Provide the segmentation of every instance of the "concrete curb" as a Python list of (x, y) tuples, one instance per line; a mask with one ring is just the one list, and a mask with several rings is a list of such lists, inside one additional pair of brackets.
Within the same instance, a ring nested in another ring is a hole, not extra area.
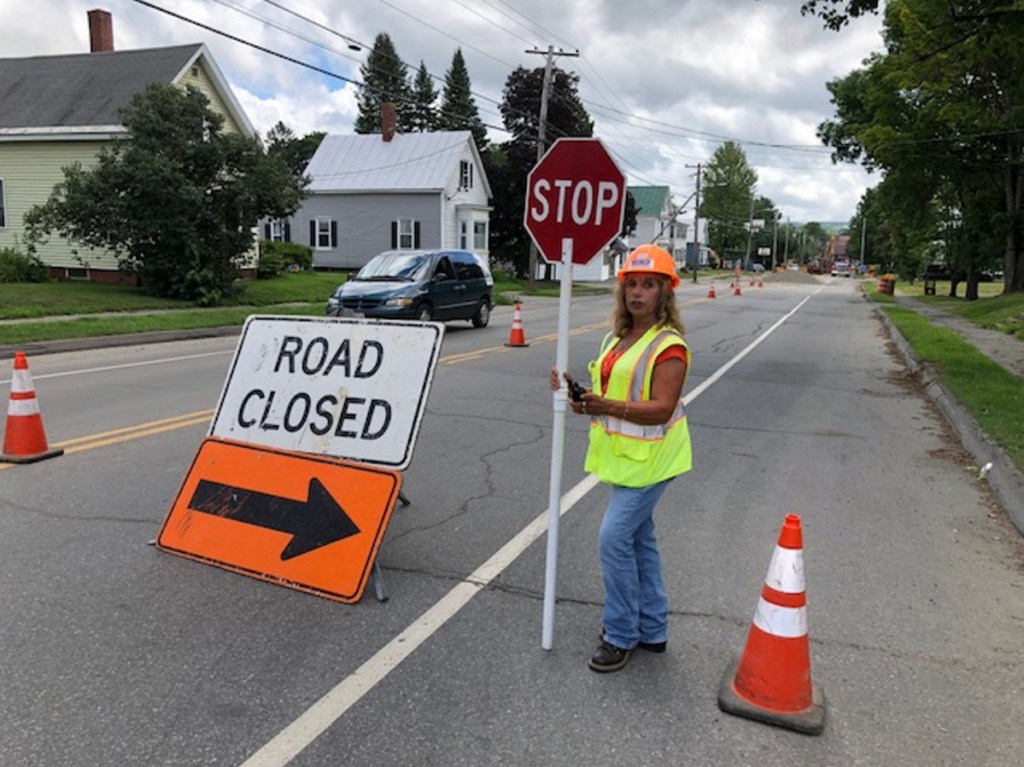
[(1018, 530), (1024, 535), (1024, 475), (1002, 448), (990, 441), (968, 411), (947, 392), (938, 381), (936, 372), (929, 366), (922, 363), (906, 340), (880, 307), (874, 306), (875, 311), (912, 373), (917, 376), (926, 393), (940, 410), (966, 449), (972, 456), (979, 467), (991, 462), (992, 466), (986, 477), (989, 487)]

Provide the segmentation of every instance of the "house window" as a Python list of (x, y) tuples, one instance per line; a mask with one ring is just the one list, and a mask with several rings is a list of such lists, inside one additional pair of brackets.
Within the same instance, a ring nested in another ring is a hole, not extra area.
[(395, 246), (399, 249), (413, 249), (416, 245), (415, 231), (416, 229), (416, 222), (412, 219), (407, 219), (401, 218), (397, 220), (397, 234)]
[(488, 246), (488, 227), (486, 221), (475, 221), (473, 225), (473, 249), (479, 251), (486, 251)]
[(6, 214), (5, 191), (5, 184), (4, 179), (0, 179), (0, 229), (5, 228), (6, 226)]
[(464, 219), (459, 222), (459, 249), (468, 250), (470, 249), (469, 233), (469, 222)]
[(317, 250), (325, 250), (337, 247), (337, 222), (329, 217), (318, 217), (310, 221), (309, 227), (310, 231), (310, 238), (309, 242), (310, 246)]
[(460, 162), (460, 181), (459, 188), (462, 190), (470, 190), (473, 186), (473, 163), (464, 160)]

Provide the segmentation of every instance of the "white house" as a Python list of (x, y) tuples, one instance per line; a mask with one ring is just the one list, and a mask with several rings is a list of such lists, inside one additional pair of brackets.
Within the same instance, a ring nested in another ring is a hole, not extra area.
[(490, 188), (477, 147), (469, 131), (433, 132), (403, 134), (396, 132), (394, 106), (382, 105), (382, 134), (326, 135), (305, 171), (311, 179), (309, 194), (297, 212), (287, 221), (267, 221), (261, 231), (266, 239), (300, 242), (312, 246), (315, 268), (357, 269), (379, 252), (391, 249), (422, 249), (454, 248), (470, 250), (487, 259), (489, 254)]

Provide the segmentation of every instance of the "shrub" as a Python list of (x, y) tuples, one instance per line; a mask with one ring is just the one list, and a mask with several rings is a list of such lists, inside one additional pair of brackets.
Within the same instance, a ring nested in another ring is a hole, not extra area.
[(313, 263), (313, 252), (311, 247), (297, 243), (291, 243), (261, 240), (259, 244), (261, 255), (269, 253), (276, 255), (280, 260), (281, 265), (279, 269), (290, 269), (294, 266), (303, 271), (311, 270)]
[(268, 279), (277, 276), (282, 271), (283, 265), (281, 258), (278, 253), (271, 250), (265, 250), (261, 249), (256, 275), (258, 279)]
[(13, 248), (0, 248), (0, 283), (8, 283), (29, 282), (36, 283), (48, 281), (50, 277), (49, 268), (34, 254), (26, 255)]

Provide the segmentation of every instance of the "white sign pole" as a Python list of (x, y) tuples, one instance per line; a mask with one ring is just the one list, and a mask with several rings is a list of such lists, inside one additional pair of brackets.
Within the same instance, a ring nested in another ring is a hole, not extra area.
[[(553, 645), (554, 621), (558, 560), (558, 540), (561, 504), (561, 485), (567, 403), (567, 383), (562, 379), (560, 388), (553, 393), (553, 421), (545, 579), (543, 610), (542, 648), (549, 651)], [(562, 265), (555, 365), (560, 374), (568, 368), (573, 261), (573, 238), (562, 238)]]

